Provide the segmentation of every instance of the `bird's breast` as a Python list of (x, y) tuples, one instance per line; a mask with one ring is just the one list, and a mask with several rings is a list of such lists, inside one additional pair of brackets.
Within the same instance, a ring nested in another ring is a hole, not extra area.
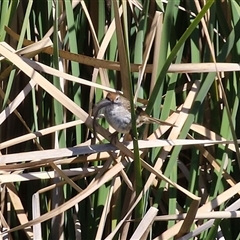
[(125, 108), (123, 106), (115, 105), (111, 104), (113, 105), (106, 106), (104, 110), (104, 114), (106, 119), (111, 126), (117, 131), (121, 133), (128, 133), (130, 130), (132, 125), (131, 122), (131, 113)]

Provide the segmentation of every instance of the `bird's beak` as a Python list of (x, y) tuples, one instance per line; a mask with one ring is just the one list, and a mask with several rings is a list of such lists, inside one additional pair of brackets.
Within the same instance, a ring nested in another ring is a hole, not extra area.
[(93, 116), (95, 119), (98, 115), (99, 111), (103, 108), (112, 104), (112, 103), (111, 101), (107, 99), (104, 99), (102, 100), (95, 105), (93, 109)]

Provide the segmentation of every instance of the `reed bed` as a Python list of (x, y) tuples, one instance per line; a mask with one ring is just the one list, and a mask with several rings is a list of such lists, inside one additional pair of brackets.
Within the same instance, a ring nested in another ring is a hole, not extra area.
[[(1, 95), (0, 129), (1, 239), (183, 239), (240, 239), (239, 227), (240, 186), (239, 117), (239, 55), (240, 51), (239, 38), (240, 7), (238, 1), (207, 1), (123, 0), (25, 1), (0, 1), (0, 65)], [(96, 126), (97, 138), (96, 144), (91, 144), (93, 124), (92, 109), (106, 94), (119, 90), (134, 104), (143, 106), (148, 114), (175, 125), (147, 125), (137, 129), (133, 122), (133, 141), (126, 136), (119, 136), (119, 141), (111, 142), (111, 135), (114, 131), (102, 117)]]

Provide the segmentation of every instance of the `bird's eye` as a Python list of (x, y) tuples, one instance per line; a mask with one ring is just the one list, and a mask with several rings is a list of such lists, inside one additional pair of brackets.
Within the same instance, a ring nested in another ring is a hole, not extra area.
[(119, 96), (116, 96), (115, 101), (116, 102), (120, 101), (119, 100)]

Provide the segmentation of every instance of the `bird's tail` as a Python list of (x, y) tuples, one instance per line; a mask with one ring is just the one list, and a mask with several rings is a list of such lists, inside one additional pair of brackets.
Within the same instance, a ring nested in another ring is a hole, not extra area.
[(156, 118), (154, 118), (146, 114), (146, 113), (141, 107), (137, 107), (136, 110), (136, 115), (141, 116), (142, 122), (147, 123), (155, 123), (161, 125), (175, 126), (177, 126), (171, 123), (166, 122)]
[(176, 127), (176, 125), (171, 123), (165, 122), (167, 121), (163, 121), (161, 120), (156, 118), (150, 117), (149, 120), (151, 123), (155, 123), (160, 125), (164, 125)]

